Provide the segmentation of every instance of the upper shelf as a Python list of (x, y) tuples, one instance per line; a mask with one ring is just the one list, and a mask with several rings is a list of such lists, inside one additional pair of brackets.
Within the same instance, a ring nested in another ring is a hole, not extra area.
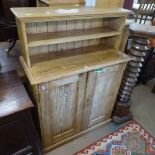
[(109, 27), (102, 27), (100, 28), (85, 29), (79, 30), (70, 30), (68, 31), (52, 32), (39, 33), (33, 34), (29, 34), (27, 35), (28, 41), (28, 46), (31, 47), (44, 45), (53, 44), (69, 42), (76, 41), (92, 39), (107, 37), (113, 36), (120, 35), (120, 32)]
[(31, 56), (32, 67), (28, 68), (23, 58), (21, 56), (20, 60), (27, 75), (32, 85), (33, 84), (38, 84), (58, 79), (64, 77), (82, 73), (89, 71), (94, 70), (100, 67), (104, 67), (129, 61), (132, 58), (122, 53), (115, 49), (111, 49), (105, 45), (97, 45), (99, 46), (94, 46), (76, 49), (69, 50), (60, 52), (44, 54), (36, 56)]
[(11, 9), (13, 13), (16, 17), (17, 18), (21, 20), (34, 20), (43, 19), (50, 20), (48, 19), (70, 18), (68, 19), (75, 18), (82, 18), (82, 16), (84, 16), (92, 18), (93, 15), (101, 15), (106, 17), (110, 17), (125, 16), (132, 12), (131, 11), (120, 8), (114, 7), (110, 8), (106, 8), (88, 7), (78, 7), (74, 6), (68, 7), (70, 6), (66, 6), (62, 7), (39, 7), (41, 8), (34, 7), (16, 8), (11, 8)]

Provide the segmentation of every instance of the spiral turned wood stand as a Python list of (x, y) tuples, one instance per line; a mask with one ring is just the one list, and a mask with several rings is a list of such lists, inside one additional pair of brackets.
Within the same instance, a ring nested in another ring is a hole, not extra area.
[[(149, 47), (147, 39), (152, 36), (147, 28), (142, 28), (142, 26), (141, 25), (133, 24), (133, 26), (131, 26), (130, 31), (133, 39), (132, 42), (131, 48), (129, 52), (129, 55), (135, 58), (127, 64), (127, 67), (125, 71), (124, 76), (119, 92), (117, 99), (116, 105), (113, 113), (113, 117), (112, 121), (117, 124), (120, 124), (132, 119), (132, 113), (130, 112), (131, 100), (131, 95), (135, 86), (141, 70), (142, 65), (143, 67), (143, 62), (148, 51), (150, 47)], [(151, 28), (153, 27), (151, 26), (150, 26)]]

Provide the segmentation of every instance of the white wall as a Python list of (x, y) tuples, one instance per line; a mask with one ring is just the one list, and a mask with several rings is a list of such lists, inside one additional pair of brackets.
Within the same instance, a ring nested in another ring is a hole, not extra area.
[(134, 3), (137, 3), (138, 1), (139, 0), (134, 0)]
[(96, 0), (86, 0), (86, 6), (95, 6)]

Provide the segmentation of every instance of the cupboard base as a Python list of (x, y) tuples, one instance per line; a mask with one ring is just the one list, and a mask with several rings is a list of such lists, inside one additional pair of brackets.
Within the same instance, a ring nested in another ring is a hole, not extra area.
[(92, 127), (77, 134), (62, 141), (48, 147), (44, 148), (44, 152), (46, 153), (49, 152), (58, 147), (75, 139), (79, 137), (89, 133), (90, 132), (95, 130), (105, 125), (110, 122), (111, 122), (111, 119), (109, 119), (97, 125)]

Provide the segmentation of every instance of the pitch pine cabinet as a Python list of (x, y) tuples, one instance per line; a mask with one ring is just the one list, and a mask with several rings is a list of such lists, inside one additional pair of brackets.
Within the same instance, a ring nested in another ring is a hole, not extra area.
[(131, 60), (131, 58), (119, 50), (122, 33), (127, 15), (128, 15), (129, 11), (119, 8), (106, 9), (90, 7), (69, 7), (67, 6), (63, 8), (54, 7), (32, 8), (13, 8), (12, 11), (16, 17), (18, 31), (22, 47), (22, 56), (20, 57), (20, 61), (29, 80), (31, 89), (35, 100), (39, 118), (41, 133), (42, 143), (45, 151), (48, 151), (73, 139), (99, 127), (110, 121), (111, 115), (122, 78), (127, 62)]

